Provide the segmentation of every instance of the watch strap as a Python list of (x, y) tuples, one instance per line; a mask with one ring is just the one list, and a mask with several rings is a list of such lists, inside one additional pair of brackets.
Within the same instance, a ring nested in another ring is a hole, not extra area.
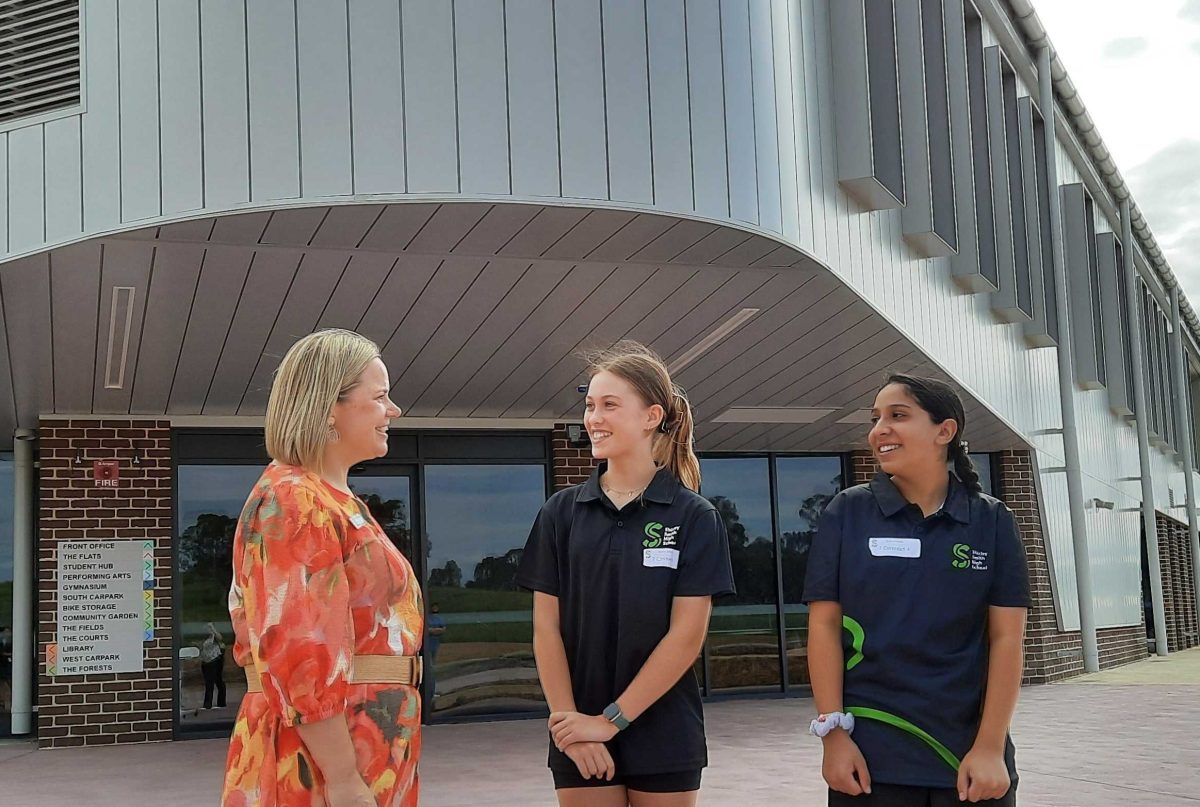
[(606, 707), (603, 711), (603, 716), (620, 731), (628, 728), (631, 723), (624, 715), (617, 704), (613, 702)]

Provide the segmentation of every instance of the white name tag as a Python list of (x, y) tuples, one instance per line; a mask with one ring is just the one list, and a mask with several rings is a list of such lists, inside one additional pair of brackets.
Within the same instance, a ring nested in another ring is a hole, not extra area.
[(675, 549), (665, 548), (659, 548), (649, 549), (643, 549), (643, 565), (646, 567), (662, 567), (674, 569), (678, 568), (679, 556), (679, 551)]
[(367, 524), (366, 519), (358, 512), (351, 514), (350, 519), (351, 524), (356, 528), (362, 528)]
[(914, 538), (870, 537), (869, 542), (870, 553), (876, 557), (920, 558), (921, 554), (921, 540)]

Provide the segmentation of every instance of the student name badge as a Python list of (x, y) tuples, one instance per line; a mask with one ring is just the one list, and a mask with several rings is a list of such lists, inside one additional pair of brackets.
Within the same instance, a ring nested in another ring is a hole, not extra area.
[(921, 557), (921, 540), (914, 538), (873, 537), (869, 538), (869, 548), (872, 556), (882, 557), (917, 558)]
[(350, 517), (350, 521), (354, 528), (359, 529), (366, 525), (366, 520), (361, 513), (354, 512)]
[(647, 548), (643, 550), (643, 563), (644, 567), (661, 567), (675, 569), (678, 567), (679, 557), (679, 550), (668, 548)]

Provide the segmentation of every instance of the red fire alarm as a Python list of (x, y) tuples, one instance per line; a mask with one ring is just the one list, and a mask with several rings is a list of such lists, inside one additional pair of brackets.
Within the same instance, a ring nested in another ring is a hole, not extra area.
[(119, 481), (119, 462), (116, 460), (104, 460), (93, 462), (93, 478), (97, 487), (118, 487)]

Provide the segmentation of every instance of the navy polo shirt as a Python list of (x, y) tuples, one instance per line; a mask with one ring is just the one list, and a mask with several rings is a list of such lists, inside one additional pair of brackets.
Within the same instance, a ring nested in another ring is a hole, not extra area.
[[(984, 494), (970, 494), (952, 473), (947, 499), (941, 510), (927, 518), (902, 496), (888, 475), (879, 472), (871, 483), (839, 492), (823, 513), (809, 556), (804, 601), (837, 601), (844, 612), (843, 645), (847, 664), (843, 687), (843, 709), (871, 710), (869, 718), (858, 714), (853, 737), (865, 757), (873, 782), (944, 789), (956, 787), (956, 771), (932, 743), (922, 740), (913, 729), (922, 730), (959, 761), (972, 748), (980, 723), (988, 664), (987, 620), (989, 606), (1029, 607), (1030, 599), (1026, 558), (1012, 512), (1001, 502)], [(1014, 750), (1010, 739), (1004, 752), (1011, 779), (1016, 782)]]
[[(602, 462), (586, 483), (554, 493), (539, 512), (522, 555), (516, 579), (520, 586), (558, 597), (561, 628), (577, 710), (595, 716), (624, 692), (668, 631), (674, 596), (718, 596), (735, 591), (724, 521), (709, 501), (681, 485), (667, 468), (659, 471), (641, 497), (618, 511), (600, 489), (599, 478), (606, 466)], [(690, 668), (677, 683), (608, 744), (619, 773), (638, 775), (697, 770), (708, 764), (700, 692), (695, 673)], [(576, 764), (550, 744), (549, 767), (572, 772)]]

